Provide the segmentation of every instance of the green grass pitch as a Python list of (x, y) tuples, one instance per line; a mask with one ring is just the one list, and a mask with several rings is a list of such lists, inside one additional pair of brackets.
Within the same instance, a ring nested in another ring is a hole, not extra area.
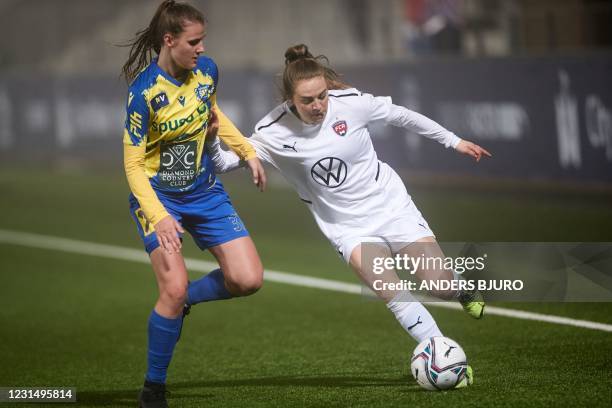
[[(476, 385), (460, 391), (426, 392), (416, 386), (409, 372), (409, 357), (415, 345), (380, 302), (353, 295), (267, 282), (259, 293), (251, 297), (197, 305), (188, 317), (169, 372), (170, 405), (177, 407), (228, 406), (404, 406), (408, 407), (495, 406), (609, 406), (612, 401), (612, 333), (490, 315), (478, 322), (457, 311), (430, 307), (443, 332), (463, 346), (475, 371)], [(157, 293), (150, 265), (25, 247), (0, 243), (1, 270), (0, 303), (0, 386), (76, 386), (78, 403), (65, 406), (132, 407), (141, 386), (146, 362), (146, 322)], [(536, 194), (451, 190), (420, 185), (409, 188), (416, 202), (441, 241), (612, 241), (612, 221), (609, 195), (564, 193)], [(0, 228), (137, 248), (141, 246), (128, 212), (126, 183), (120, 173), (37, 171), (1, 169), (0, 174)], [(224, 179), (225, 185), (255, 241), (266, 268), (350, 282), (358, 282), (316, 228), (308, 210), (292, 191), (273, 186), (262, 195), (246, 182), (246, 173)], [(504, 306), (612, 324), (612, 304), (509, 304)], [(211, 260), (187, 240), (184, 252), (189, 257)]]

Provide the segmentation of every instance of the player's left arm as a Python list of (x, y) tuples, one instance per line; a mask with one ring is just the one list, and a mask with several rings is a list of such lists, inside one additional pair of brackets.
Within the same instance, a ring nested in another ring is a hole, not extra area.
[(437, 141), (447, 147), (451, 147), (459, 152), (470, 156), (474, 158), (478, 161), (484, 156), (491, 157), (491, 153), (477, 144), (460, 138), (450, 131), (431, 119), (421, 114), (401, 106), (393, 104), (390, 97), (375, 97), (364, 93), (364, 97), (368, 99), (369, 105), (370, 121), (384, 119), (386, 123), (394, 126), (403, 128), (414, 132), (420, 135)]
[(237, 154), (240, 159), (244, 161), (248, 161), (257, 157), (256, 151), (244, 136), (225, 114), (221, 111), (217, 103), (217, 89), (219, 85), (219, 71), (217, 66), (213, 60), (205, 56), (201, 56), (198, 60), (202, 70), (212, 77), (213, 83), (213, 92), (210, 98), (211, 115), (208, 119), (208, 126), (212, 126), (212, 121), (216, 121), (215, 130), (218, 136), (230, 150)]
[(216, 96), (213, 96), (212, 111), (214, 114), (212, 118), (214, 121), (215, 115), (218, 122), (217, 136), (227, 145), (227, 147), (238, 155), (240, 159), (245, 161), (257, 157), (256, 151), (240, 131), (226, 115), (220, 109), (216, 102)]
[[(207, 148), (212, 157), (213, 161), (218, 168), (219, 163), (225, 163), (226, 171), (239, 167), (241, 162), (246, 163), (250, 170), (252, 175), (254, 184), (262, 191), (264, 191), (267, 183), (267, 179), (264, 168), (260, 161), (254, 148), (229, 119), (218, 107), (215, 103), (211, 112), (211, 116), (209, 120), (209, 128), (206, 136), (207, 142)], [(243, 159), (237, 162), (233, 159), (228, 159), (220, 147), (218, 142), (217, 135), (238, 157), (235, 159)]]
[(253, 177), (253, 181), (262, 192), (265, 188), (266, 182), (266, 177), (264, 169), (258, 158), (254, 148), (230, 120), (225, 115), (218, 107), (217, 102), (216, 89), (219, 83), (219, 73), (217, 65), (208, 57), (202, 57), (201, 60), (205, 66), (205, 70), (208, 69), (213, 78), (214, 90), (210, 100), (211, 104), (211, 116), (209, 119), (209, 126), (211, 125), (210, 121), (217, 121), (215, 128), (208, 132), (206, 136), (210, 137), (211, 133), (215, 133), (225, 144), (230, 150), (237, 154), (239, 158), (245, 162), (250, 169)]
[(390, 112), (387, 118), (387, 123), (407, 129), (411, 130), (418, 134), (437, 141), (447, 147), (451, 147), (459, 152), (474, 157), (477, 162), (484, 156), (492, 157), (491, 153), (475, 143), (462, 139), (436, 122), (423, 115), (408, 109), (404, 107), (392, 104), (390, 108)]

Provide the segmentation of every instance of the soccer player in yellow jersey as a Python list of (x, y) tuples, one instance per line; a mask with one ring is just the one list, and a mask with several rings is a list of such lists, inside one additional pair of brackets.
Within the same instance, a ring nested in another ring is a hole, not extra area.
[[(166, 407), (165, 386), (167, 369), (180, 334), (184, 316), (192, 304), (253, 294), (262, 285), (263, 269), (254, 244), (214, 172), (214, 165), (204, 147), (209, 121), (214, 116), (218, 117), (219, 136), (239, 157), (248, 163), (255, 183), (262, 191), (265, 186), (265, 174), (253, 148), (216, 105), (216, 92), (218, 84), (218, 70), (213, 60), (203, 55), (206, 21), (202, 13), (189, 4), (167, 0), (161, 3), (147, 28), (139, 32), (132, 43), (129, 58), (123, 68), (123, 75), (130, 81), (124, 137), (124, 165), (130, 188), (130, 210), (154, 269), (159, 289), (159, 296), (148, 322), (148, 365), (144, 386), (139, 397), (140, 407)], [(208, 249), (216, 258), (221, 268), (190, 284), (181, 249), (181, 237), (186, 229), (201, 249)]]

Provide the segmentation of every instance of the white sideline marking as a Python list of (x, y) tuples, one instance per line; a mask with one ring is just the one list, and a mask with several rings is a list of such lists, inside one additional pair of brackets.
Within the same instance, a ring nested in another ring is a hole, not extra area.
[[(116, 246), (30, 233), (0, 229), (0, 243), (66, 252), (149, 264), (149, 259), (144, 250), (132, 249)], [(282, 283), (292, 285), (353, 294), (363, 294), (361, 285), (270, 270), (266, 270), (264, 276), (267, 281)], [(528, 320), (532, 320), (603, 331), (612, 333), (612, 325), (596, 322), (543, 314), (499, 307), (487, 306), (485, 314)], [(184, 258), (188, 269), (206, 273), (218, 267), (216, 263), (188, 258)], [(424, 302), (429, 306), (460, 310), (461, 306), (455, 303), (435, 302)]]

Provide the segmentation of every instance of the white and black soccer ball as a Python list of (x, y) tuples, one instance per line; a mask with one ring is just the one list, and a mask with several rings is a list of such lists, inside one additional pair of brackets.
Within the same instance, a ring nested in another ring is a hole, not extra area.
[(445, 390), (453, 388), (465, 378), (467, 370), (467, 360), (465, 352), (459, 344), (450, 338), (440, 336), (430, 338), (421, 342), (414, 350), (411, 362), (411, 371), (414, 378), (421, 387), (428, 390)]

